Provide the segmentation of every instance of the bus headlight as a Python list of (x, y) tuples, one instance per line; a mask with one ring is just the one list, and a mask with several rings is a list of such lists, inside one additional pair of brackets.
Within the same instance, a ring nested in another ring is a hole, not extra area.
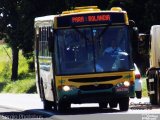
[(61, 88), (65, 91), (70, 91), (71, 90), (70, 86), (64, 86)]
[(127, 81), (125, 81), (124, 84), (124, 86), (129, 87), (130, 85), (131, 84)]

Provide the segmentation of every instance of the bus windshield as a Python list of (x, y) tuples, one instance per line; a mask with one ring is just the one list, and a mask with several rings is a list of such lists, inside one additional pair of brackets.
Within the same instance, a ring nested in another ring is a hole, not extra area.
[(55, 48), (57, 52), (55, 52), (56, 61), (56, 68), (57, 74), (80, 74), (102, 72), (122, 71), (126, 71), (132, 69), (133, 65), (132, 61), (131, 60), (131, 52), (129, 39), (128, 32), (128, 27), (124, 25), (125, 26), (114, 26), (92, 27), (79, 28), (65, 29), (60, 29), (56, 31), (55, 39), (56, 45), (55, 43)]

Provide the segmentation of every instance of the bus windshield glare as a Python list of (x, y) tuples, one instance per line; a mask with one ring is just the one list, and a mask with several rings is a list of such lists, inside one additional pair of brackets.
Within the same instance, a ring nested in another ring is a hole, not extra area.
[(56, 66), (57, 74), (62, 74), (66, 75), (73, 74), (97, 73), (104, 72), (122, 71), (126, 71), (132, 69), (131, 52), (129, 38), (128, 32), (128, 28), (125, 24), (124, 26), (114, 26), (92, 27), (79, 28), (65, 29), (60, 29), (56, 31), (55, 40), (56, 44), (56, 48), (55, 48), (57, 52), (55, 53), (56, 61)]

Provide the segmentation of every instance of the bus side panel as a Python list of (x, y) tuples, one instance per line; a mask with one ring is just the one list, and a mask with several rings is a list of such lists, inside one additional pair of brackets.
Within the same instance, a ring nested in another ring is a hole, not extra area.
[(40, 90), (40, 95), (43, 101), (44, 100), (53, 101), (53, 91), (51, 81), (53, 78), (52, 62), (51, 53), (49, 52), (48, 45), (48, 39), (49, 35), (50, 27), (43, 27), (39, 29), (39, 39), (37, 43), (37, 48), (38, 46), (37, 51), (38, 51), (37, 64), (39, 69), (37, 69), (37, 75), (39, 76), (38, 79), (37, 83)]

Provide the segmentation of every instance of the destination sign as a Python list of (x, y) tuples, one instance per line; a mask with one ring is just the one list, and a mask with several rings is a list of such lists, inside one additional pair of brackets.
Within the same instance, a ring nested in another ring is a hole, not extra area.
[(94, 25), (108, 24), (121, 23), (125, 23), (124, 14), (125, 13), (119, 13), (107, 12), (105, 13), (95, 13), (85, 14), (75, 15), (61, 16), (57, 17), (57, 27), (70, 27), (75, 26), (88, 25), (92, 25), (96, 24)]
[(100, 21), (98, 22), (106, 21), (110, 21), (110, 15), (92, 15), (88, 16), (73, 16), (72, 19), (72, 23), (78, 23), (91, 22), (95, 22)]

